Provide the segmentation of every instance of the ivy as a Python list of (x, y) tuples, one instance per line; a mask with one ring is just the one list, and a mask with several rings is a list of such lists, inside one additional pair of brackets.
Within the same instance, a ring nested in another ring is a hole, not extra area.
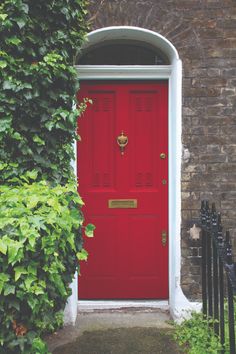
[(63, 311), (67, 300), (71, 293), (69, 285), (72, 281), (75, 272), (79, 267), (78, 261), (87, 259), (88, 254), (83, 248), (83, 234), (92, 237), (94, 225), (83, 226), (82, 201), (77, 192), (71, 161), (74, 157), (73, 141), (80, 138), (77, 132), (77, 120), (83, 113), (90, 101), (76, 102), (76, 94), (79, 87), (77, 73), (74, 67), (75, 61), (87, 31), (86, 14), (87, 0), (49, 0), (45, 1), (23, 0), (2, 0), (0, 6), (0, 198), (0, 353), (17, 354), (39, 354), (48, 353), (47, 347), (42, 338), (46, 331), (52, 331), (62, 325)]
[(5, 165), (0, 177), (0, 183), (5, 183), (17, 175), (33, 169), (38, 171), (38, 180), (45, 178), (58, 183), (64, 183), (74, 175), (70, 163), (74, 156), (73, 141), (78, 138), (75, 127), (78, 117), (82, 112), (86, 105), (78, 106), (78, 109), (72, 110), (75, 102), (75, 94), (79, 87), (77, 73), (73, 66), (83, 40), (87, 27), (84, 17), (86, 13), (86, 0), (42, 1), (38, 2), (31, 0), (4, 0), (0, 6), (0, 33), (1, 37), (0, 50), (0, 99), (0, 159)]
[[(31, 183), (22, 182), (22, 185), (14, 186), (0, 186), (0, 193), (0, 321), (1, 325), (0, 334), (3, 342), (0, 352), (9, 353), (18, 353), (17, 346), (25, 353), (33, 353), (31, 347), (37, 335), (37, 341), (46, 330), (54, 330), (62, 320), (62, 311), (71, 292), (69, 285), (78, 266), (78, 260), (85, 260), (87, 253), (83, 248), (82, 229), (91, 237), (94, 227), (90, 225), (83, 227), (83, 215), (78, 207), (83, 205), (81, 198), (76, 192), (74, 184), (52, 187), (45, 181)], [(13, 343), (16, 348), (11, 352)]]

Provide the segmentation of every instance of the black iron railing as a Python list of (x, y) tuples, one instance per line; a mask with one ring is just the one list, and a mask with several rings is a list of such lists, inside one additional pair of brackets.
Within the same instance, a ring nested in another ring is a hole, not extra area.
[[(234, 296), (236, 293), (236, 265), (233, 261), (232, 249), (230, 239), (230, 235), (227, 230), (224, 237), (220, 213), (216, 212), (215, 204), (213, 203), (210, 210), (208, 201), (202, 201), (201, 206), (202, 249), (202, 291), (203, 313), (207, 319), (213, 319), (213, 325), (215, 333), (220, 337), (221, 345), (230, 347), (230, 354), (236, 354), (235, 341), (234, 301)], [(223, 349), (222, 354), (226, 352)], [(228, 329), (226, 326), (228, 321)], [(226, 330), (228, 333), (226, 337)]]

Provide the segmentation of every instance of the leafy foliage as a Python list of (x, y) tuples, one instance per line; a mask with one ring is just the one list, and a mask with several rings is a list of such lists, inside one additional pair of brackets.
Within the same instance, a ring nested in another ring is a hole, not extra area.
[[(224, 305), (224, 325), (225, 337), (224, 350), (224, 354), (230, 354), (230, 341), (229, 324), (229, 313), (228, 300), (229, 299), (225, 298)], [(235, 307), (236, 300), (236, 296), (234, 296), (234, 330), (236, 334), (236, 305)]]
[[(82, 231), (83, 217), (78, 206), (82, 206), (83, 202), (75, 191), (75, 186), (70, 184), (63, 186), (50, 187), (46, 182), (24, 183), (20, 186), (0, 186), (0, 193), (0, 321), (1, 325), (0, 334), (0, 341), (4, 353), (18, 353), (17, 349), (27, 353), (34, 353), (31, 348), (28, 352), (26, 347), (38, 341), (42, 344), (39, 337), (45, 330), (52, 330), (62, 323), (62, 311), (71, 292), (69, 285), (72, 281), (78, 262), (79, 255), (86, 252), (82, 247)], [(86, 226), (90, 231), (90, 237), (92, 226)]]
[[(184, 352), (191, 354), (211, 353), (217, 354), (223, 352), (226, 354), (230, 354), (229, 322), (228, 317), (228, 302), (226, 297), (224, 304), (224, 342), (223, 347), (220, 342), (220, 337), (215, 334), (213, 329), (214, 327), (214, 323), (219, 323), (219, 320), (209, 319), (204, 318), (203, 314), (197, 313), (192, 313), (192, 317), (188, 320), (186, 320), (180, 325), (175, 325), (175, 338), (179, 344), (184, 348)], [(236, 307), (234, 307), (234, 314), (235, 332), (236, 330)], [(236, 297), (234, 297), (234, 302), (236, 299)]]
[[(45, 1), (23, 0), (1, 0), (0, 6), (0, 197), (0, 353), (16, 354), (21, 353), (47, 353), (47, 347), (41, 336), (47, 330), (53, 330), (62, 324), (62, 313), (67, 299), (71, 292), (69, 285), (78, 266), (78, 261), (87, 259), (88, 254), (82, 247), (83, 216), (81, 210), (82, 202), (76, 191), (71, 163), (74, 156), (73, 141), (79, 138), (76, 127), (77, 119), (85, 110), (88, 100), (77, 104), (75, 96), (79, 87), (77, 75), (73, 65), (87, 30), (86, 15), (87, 0), (49, 0)], [(84, 231), (90, 238), (93, 233), (93, 225), (88, 225)]]
[(78, 78), (73, 65), (87, 29), (84, 17), (86, 13), (86, 0), (51, 0), (45, 1), (23, 0), (2, 0), (0, 7), (0, 34), (1, 38), (0, 49), (0, 152), (1, 169), (0, 183), (5, 183), (10, 179), (29, 170), (36, 169), (38, 173), (38, 179), (43, 178), (50, 179), (64, 184), (72, 174), (70, 162), (74, 155), (72, 142), (77, 138), (75, 129), (77, 117), (84, 108), (83, 104), (77, 109), (71, 110), (75, 100), (75, 94), (78, 89)]
[(184, 353), (193, 354), (203, 354), (201, 353), (210, 354), (215, 354), (219, 353), (222, 349), (219, 338), (215, 334), (213, 328), (213, 321), (206, 320), (201, 313), (192, 313), (192, 317), (189, 319), (184, 321), (179, 325), (175, 325), (175, 338), (180, 346), (182, 346)]

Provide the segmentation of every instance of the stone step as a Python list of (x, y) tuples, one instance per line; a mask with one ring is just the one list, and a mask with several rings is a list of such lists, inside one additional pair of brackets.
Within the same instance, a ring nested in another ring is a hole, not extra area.
[(94, 305), (94, 300), (92, 303), (84, 302), (83, 304), (79, 303), (78, 310), (78, 314), (75, 326), (66, 326), (61, 330), (46, 339), (48, 343), (51, 351), (58, 347), (74, 341), (86, 332), (104, 331), (121, 328), (145, 328), (170, 329), (173, 327), (170, 323), (171, 318), (169, 313), (168, 304), (164, 302), (153, 303), (149, 302), (136, 302), (135, 306), (129, 302), (125, 303), (125, 302), (120, 303), (116, 302), (108, 304), (106, 303), (104, 308), (103, 304), (98, 302)]

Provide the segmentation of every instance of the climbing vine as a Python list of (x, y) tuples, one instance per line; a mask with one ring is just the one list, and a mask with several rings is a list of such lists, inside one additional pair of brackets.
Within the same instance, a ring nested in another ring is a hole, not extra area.
[(38, 179), (44, 178), (56, 182), (64, 183), (73, 176), (70, 164), (74, 154), (72, 141), (77, 137), (75, 129), (77, 118), (82, 108), (71, 110), (75, 103), (75, 94), (78, 89), (78, 80), (76, 71), (73, 65), (87, 29), (85, 20), (86, 10), (86, 1), (82, 0), (37, 1), (31, 0), (4, 0), (0, 6), (0, 33), (1, 37), (0, 50), (0, 155), (1, 166), (0, 183), (5, 183), (14, 177), (27, 171), (33, 169), (38, 171)]
[(21, 177), (18, 184), (14, 186), (2, 185), (0, 189), (0, 318), (0, 353), (47, 353), (45, 345), (39, 337), (47, 331), (52, 331), (62, 324), (63, 312), (67, 299), (71, 294), (70, 285), (80, 259), (86, 259), (87, 253), (83, 248), (82, 237), (83, 229), (87, 236), (91, 238), (94, 227), (90, 224), (83, 228), (83, 217), (79, 208), (84, 204), (76, 192), (73, 183), (62, 186), (50, 187), (46, 181), (34, 182), (37, 177), (37, 172), (30, 172)]
[(21, 353), (48, 353), (47, 347), (41, 336), (48, 330), (52, 331), (62, 324), (62, 315), (67, 299), (71, 292), (69, 285), (78, 266), (78, 261), (87, 259), (87, 253), (83, 248), (83, 234), (92, 237), (94, 227), (91, 225), (83, 226), (82, 201), (76, 190), (76, 184), (71, 165), (74, 156), (73, 141), (78, 138), (76, 126), (78, 118), (86, 108), (87, 102), (78, 103), (75, 98), (79, 85), (76, 71), (73, 66), (87, 30), (86, 15), (87, 0), (49, 0), (45, 1), (23, 0), (2, 0), (0, 6), (0, 199), (0, 353), (16, 354)]

